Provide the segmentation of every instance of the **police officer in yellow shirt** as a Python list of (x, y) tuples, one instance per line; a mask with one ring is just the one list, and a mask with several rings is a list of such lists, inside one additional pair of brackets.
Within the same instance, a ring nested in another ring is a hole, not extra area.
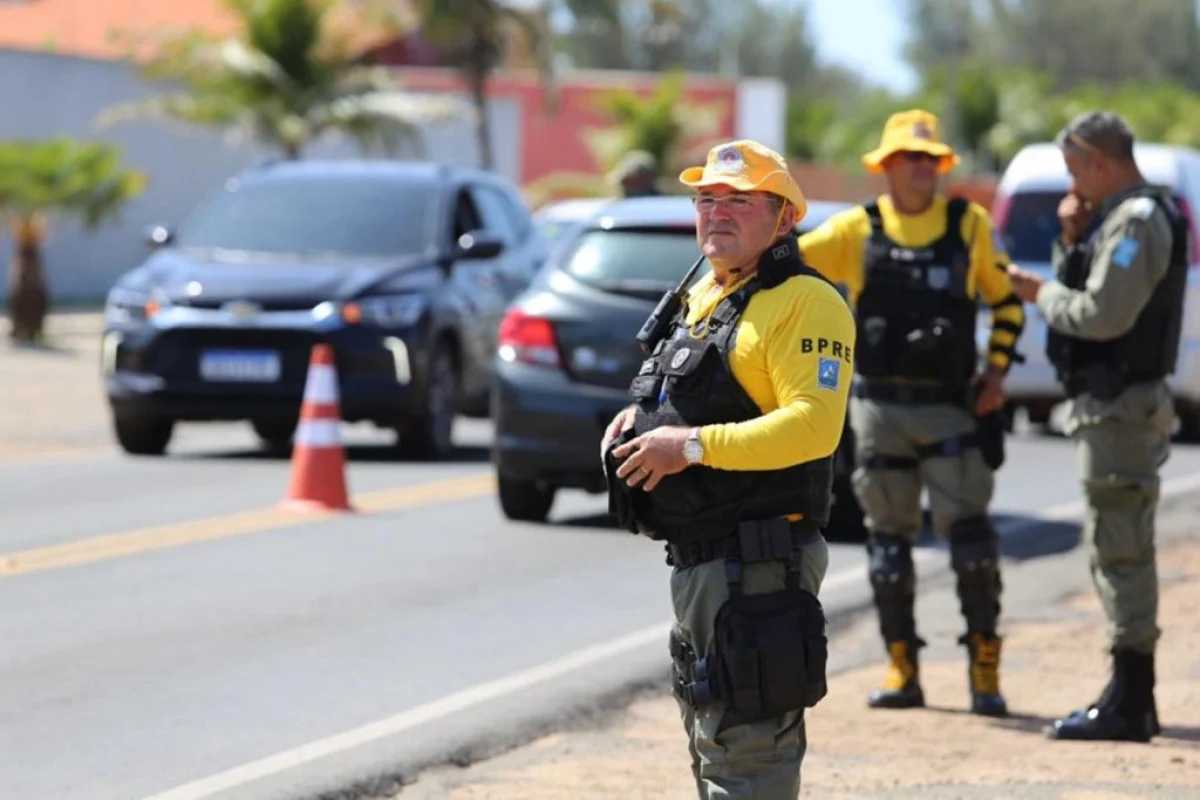
[(636, 403), (619, 414), (605, 433), (603, 451), (612, 507), (625, 528), (666, 542), (675, 622), (670, 639), (675, 691), (686, 730), (699, 794), (703, 798), (795, 798), (799, 795), (800, 769), (807, 745), (803, 714), (827, 692), (825, 618), (817, 596), (828, 565), (828, 550), (820, 529), (829, 517), (833, 460), (846, 416), (855, 330), (849, 306), (833, 285), (802, 263), (791, 229), (806, 212), (806, 201), (781, 156), (758, 143), (744, 140), (713, 147), (704, 166), (684, 170), (679, 179), (695, 190), (697, 241), (710, 270), (688, 290), (686, 275), (676, 295), (668, 294), (638, 336), (649, 356), (629, 389)]
[[(915, 586), (912, 547), (922, 526), (921, 487), (927, 489), (934, 534), (947, 539), (966, 631), (959, 642), (966, 645), (972, 712), (997, 716), (1008, 713), (999, 684), (1000, 638), (997, 631), (1001, 590), (997, 535), (987, 515), (994, 489), (994, 472), (1004, 460), (991, 437), (979, 437), (980, 417), (995, 422), (1005, 401), (1002, 384), (1024, 324), (1024, 310), (1005, 271), (1009, 260), (994, 244), (990, 218), (980, 205), (939, 193), (939, 179), (960, 161), (952, 149), (938, 138), (938, 119), (926, 110), (914, 109), (894, 114), (886, 123), (879, 147), (862, 158), (870, 172), (886, 175), (889, 191), (870, 204), (840, 213), (798, 240), (806, 262), (846, 289), (858, 321), (850, 421), (857, 442), (853, 483), (868, 527), (869, 572), (882, 636), (890, 662), (883, 686), (868, 697), (870, 707), (902, 708), (924, 706), (916, 651), (926, 643), (917, 635), (914, 612)], [(978, 372), (975, 327), (979, 298), (992, 309), (986, 368)]]

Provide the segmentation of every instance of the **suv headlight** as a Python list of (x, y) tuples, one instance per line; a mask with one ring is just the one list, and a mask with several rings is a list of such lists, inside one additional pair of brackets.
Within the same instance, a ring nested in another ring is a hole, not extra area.
[(105, 322), (113, 324), (124, 324), (144, 322), (151, 318), (168, 304), (166, 299), (157, 293), (151, 294), (118, 287), (109, 292), (105, 306)]
[(342, 317), (346, 322), (354, 324), (365, 324), (389, 328), (407, 327), (416, 323), (428, 305), (424, 296), (416, 294), (397, 295), (373, 297), (346, 303), (342, 309)]

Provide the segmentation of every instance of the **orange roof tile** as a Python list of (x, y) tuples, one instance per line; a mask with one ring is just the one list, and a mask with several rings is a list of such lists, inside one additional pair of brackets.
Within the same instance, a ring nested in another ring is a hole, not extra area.
[(118, 59), (125, 53), (121, 46), (109, 41), (110, 31), (183, 28), (198, 27), (219, 35), (236, 31), (236, 21), (220, 0), (0, 0), (0, 48), (46, 51), (91, 58)]

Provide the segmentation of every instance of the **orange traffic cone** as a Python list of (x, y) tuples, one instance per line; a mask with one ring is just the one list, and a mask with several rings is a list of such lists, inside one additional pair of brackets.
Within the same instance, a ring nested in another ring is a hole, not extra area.
[(340, 438), (339, 423), (341, 418), (338, 382), (332, 348), (327, 344), (316, 344), (313, 348), (307, 375), (299, 423), (294, 439), (291, 476), (287, 493), (279, 506), (286, 510), (304, 512), (351, 511), (345, 477), (345, 452)]

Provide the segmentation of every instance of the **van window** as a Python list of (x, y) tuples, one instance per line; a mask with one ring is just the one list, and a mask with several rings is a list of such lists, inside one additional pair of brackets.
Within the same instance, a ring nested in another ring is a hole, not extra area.
[(1019, 264), (1023, 262), (1049, 262), (1051, 258), (1052, 244), (1061, 231), (1057, 216), (1057, 209), (1064, 192), (1020, 192), (1012, 194), (1001, 232), (1002, 243), (1012, 261)]

